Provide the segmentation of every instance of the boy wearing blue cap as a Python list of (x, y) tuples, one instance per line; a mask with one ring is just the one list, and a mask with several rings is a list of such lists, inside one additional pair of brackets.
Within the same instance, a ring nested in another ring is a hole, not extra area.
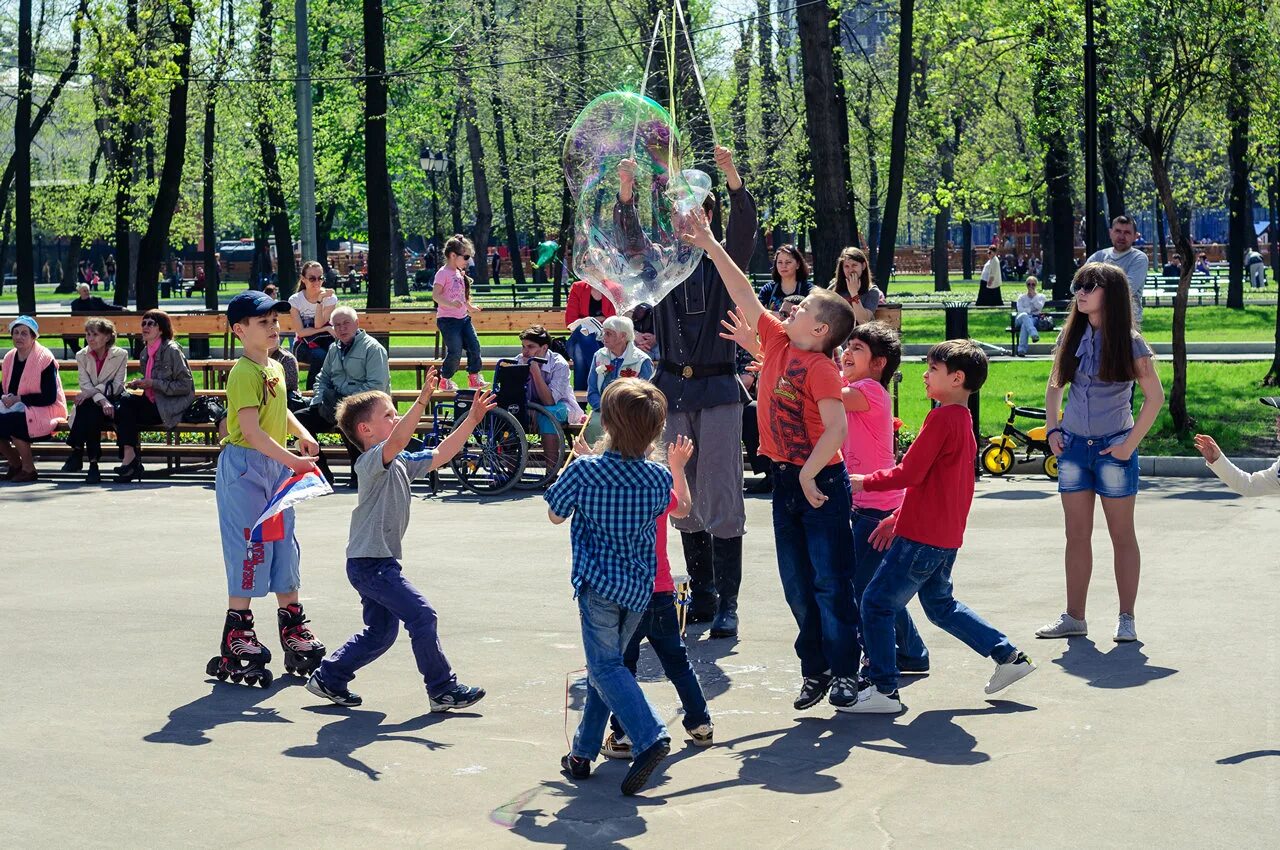
[[(314, 470), (319, 448), (314, 438), (288, 409), (283, 367), (268, 354), (279, 338), (278, 314), (290, 312), (290, 304), (253, 289), (234, 296), (227, 308), (227, 321), (245, 351), (230, 371), (227, 382), (227, 432), (218, 461), (215, 493), (228, 583), (228, 607), (219, 653), (207, 663), (207, 675), (269, 687), (273, 676), (266, 666), (272, 655), (256, 638), (250, 599), (276, 593), (278, 620), (287, 669), (308, 677), (322, 659), (326, 648), (311, 634), (298, 599), (300, 549), (294, 531), (294, 511), (290, 507), (263, 524), (263, 542), (250, 541), (251, 529), (273, 495), (290, 476)], [(297, 437), (300, 456), (284, 448), (290, 434)]]

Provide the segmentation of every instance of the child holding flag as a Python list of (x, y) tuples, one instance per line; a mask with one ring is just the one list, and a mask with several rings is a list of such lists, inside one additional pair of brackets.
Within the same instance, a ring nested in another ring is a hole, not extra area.
[[(218, 461), (215, 493), (230, 596), (219, 653), (208, 662), (206, 674), (268, 687), (273, 679), (266, 665), (271, 659), (270, 651), (257, 640), (250, 600), (274, 592), (278, 601), (278, 623), (287, 666), (306, 676), (319, 664), (326, 648), (310, 633), (298, 596), (300, 548), (294, 533), (294, 512), (288, 507), (254, 526), (289, 478), (314, 472), (319, 449), (315, 440), (288, 409), (284, 370), (268, 353), (279, 340), (279, 314), (290, 312), (290, 304), (251, 289), (234, 296), (227, 308), (227, 321), (245, 351), (227, 376), (227, 432)], [(301, 457), (284, 448), (290, 434), (297, 437)]]

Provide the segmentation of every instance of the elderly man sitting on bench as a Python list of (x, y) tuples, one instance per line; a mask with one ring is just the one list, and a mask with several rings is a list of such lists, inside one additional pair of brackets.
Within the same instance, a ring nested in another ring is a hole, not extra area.
[[(375, 390), (390, 393), (390, 375), (387, 350), (359, 327), (358, 315), (350, 306), (338, 306), (331, 315), (330, 320), (337, 343), (330, 347), (322, 365), (310, 406), (295, 415), (310, 433), (336, 432), (336, 407), (344, 398), (364, 391)], [(342, 440), (353, 466), (350, 486), (355, 488), (357, 481), (353, 465), (361, 451), (343, 435)], [(334, 479), (322, 455), (317, 463), (331, 484)]]

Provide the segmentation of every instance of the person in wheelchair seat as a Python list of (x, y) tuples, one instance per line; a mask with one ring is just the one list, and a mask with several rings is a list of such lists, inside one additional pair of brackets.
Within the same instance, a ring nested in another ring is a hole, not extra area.
[(553, 465), (559, 457), (559, 441), (562, 437), (561, 424), (578, 425), (586, 416), (577, 402), (572, 386), (570, 365), (566, 359), (550, 349), (552, 338), (543, 325), (533, 325), (521, 333), (522, 353), (518, 360), (521, 365), (531, 365), (527, 392), (529, 401), (543, 406), (552, 416), (538, 413), (534, 425), (541, 436), (544, 455)]

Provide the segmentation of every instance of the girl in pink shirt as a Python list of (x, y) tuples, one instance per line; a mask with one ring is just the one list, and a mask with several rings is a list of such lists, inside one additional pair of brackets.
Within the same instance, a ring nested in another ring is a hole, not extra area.
[[(845, 387), (842, 394), (848, 425), (848, 432), (842, 451), (847, 470), (852, 474), (866, 475), (881, 469), (891, 468), (896, 464), (892, 404), (887, 387), (901, 361), (901, 346), (897, 332), (882, 322), (870, 322), (856, 326), (840, 357)], [(870, 539), (877, 526), (901, 506), (905, 494), (900, 490), (873, 493), (860, 491), (853, 496), (851, 521), (853, 530), (855, 561), (853, 589), (856, 603), (861, 607), (862, 595), (881, 562), (883, 554), (872, 545)], [(929, 668), (928, 653), (910, 616), (904, 608), (895, 621), (899, 669), (903, 673), (926, 673)]]
[(481, 347), (470, 314), (482, 309), (469, 301), (469, 283), (464, 272), (475, 251), (472, 242), (461, 235), (455, 235), (445, 243), (445, 262), (434, 277), (433, 298), (437, 307), (437, 327), (445, 342), (445, 357), (440, 373), (442, 390), (456, 390), (456, 385), (450, 380), (458, 368), (464, 349), (467, 356), (468, 386), (474, 389), (488, 386), (481, 375), (482, 363)]

